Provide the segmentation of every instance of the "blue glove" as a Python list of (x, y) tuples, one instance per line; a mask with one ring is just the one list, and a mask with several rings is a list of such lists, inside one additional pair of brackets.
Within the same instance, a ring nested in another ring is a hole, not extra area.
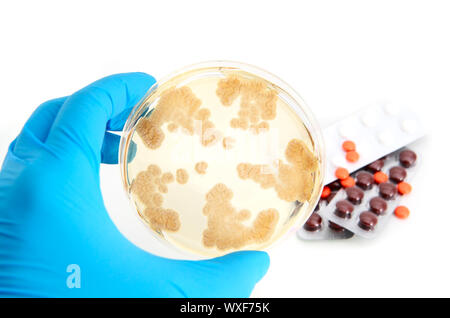
[(254, 286), (265, 274), (270, 263), (267, 253), (254, 251), (238, 252), (214, 259), (202, 261), (186, 261), (165, 259), (148, 253), (135, 246), (122, 236), (111, 220), (105, 208), (100, 189), (99, 174), (100, 163), (117, 163), (118, 135), (106, 132), (121, 130), (131, 109), (142, 97), (155, 81), (151, 76), (141, 73), (131, 73), (110, 76), (93, 83), (70, 96), (46, 102), (36, 109), (16, 139), (11, 143), (0, 173), (0, 296), (59, 297), (248, 297)]

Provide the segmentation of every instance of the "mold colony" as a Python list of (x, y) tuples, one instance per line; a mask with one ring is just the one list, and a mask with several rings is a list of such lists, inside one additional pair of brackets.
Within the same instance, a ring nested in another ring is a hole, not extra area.
[(250, 129), (257, 133), (270, 129), (267, 120), (273, 120), (276, 116), (276, 110), (277, 94), (275, 90), (268, 88), (264, 82), (259, 80), (248, 80), (241, 77), (234, 76), (230, 76), (219, 81), (216, 92), (224, 107), (228, 107), (241, 95), (240, 108), (237, 117), (231, 119), (230, 124), (231, 128), (239, 128), (245, 130)]
[[(247, 247), (259, 247), (275, 239), (275, 233), (281, 235), (297, 200), (303, 204), (305, 209), (317, 187), (318, 160), (312, 151), (313, 145), (308, 132), (300, 120), (278, 96), (278, 92), (261, 79), (237, 74), (230, 74), (213, 80), (198, 79), (184, 85), (175, 85), (164, 90), (150, 115), (142, 118), (137, 123), (133, 140), (137, 145), (135, 175), (131, 182), (130, 191), (135, 200), (139, 213), (151, 228), (176, 245), (207, 255), (216, 255)], [(255, 136), (266, 136), (273, 128), (280, 136), (269, 160), (255, 161), (252, 156), (244, 156), (239, 145), (243, 139), (232, 133), (236, 131)], [(203, 148), (199, 152), (206, 155), (196, 160), (171, 160), (169, 153), (177, 141), (185, 146), (188, 137)], [(211, 159), (211, 153), (218, 153), (219, 149), (225, 153), (231, 153), (235, 155), (231, 160), (220, 161)], [(268, 200), (259, 205), (251, 203), (259, 200), (259, 196), (266, 196)], [(280, 131), (288, 119), (288, 131)], [(184, 198), (191, 200), (184, 205), (178, 201)], [(195, 234), (194, 224), (201, 235)], [(243, 190), (250, 189), (247, 196)], [(251, 201), (251, 194), (255, 195)]]
[(250, 179), (260, 184), (263, 189), (274, 187), (280, 199), (291, 202), (297, 200), (301, 202), (308, 200), (311, 195), (314, 184), (314, 180), (311, 176), (313, 172), (317, 169), (317, 161), (312, 154), (307, 148), (303, 142), (297, 139), (292, 139), (287, 146), (285, 153), (288, 163), (287, 165), (281, 160), (277, 161), (276, 173), (269, 173), (270, 166), (253, 165), (248, 163), (242, 163), (237, 166), (239, 177), (243, 179)]
[(169, 173), (162, 175), (166, 177), (161, 177), (161, 171), (159, 167), (155, 165), (149, 165), (146, 171), (140, 172), (132, 184), (131, 191), (136, 194), (140, 201), (146, 205), (143, 215), (148, 221), (153, 229), (157, 231), (163, 230), (176, 231), (179, 229), (180, 225), (179, 217), (177, 212), (170, 209), (161, 208), (164, 200), (162, 194), (163, 193), (167, 193), (167, 183), (173, 182), (173, 176)]

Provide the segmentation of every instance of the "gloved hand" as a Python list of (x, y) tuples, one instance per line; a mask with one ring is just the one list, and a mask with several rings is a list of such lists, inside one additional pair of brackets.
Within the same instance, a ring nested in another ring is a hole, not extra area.
[(237, 252), (216, 259), (201, 261), (185, 261), (165, 259), (148, 253), (135, 246), (122, 236), (109, 217), (103, 202), (99, 181), (99, 163), (117, 163), (118, 136), (107, 132), (121, 130), (129, 112), (155, 81), (151, 76), (141, 73), (130, 73), (110, 76), (93, 83), (70, 96), (45, 102), (32, 115), (17, 138), (11, 143), (0, 173), (0, 296), (61, 297), (247, 297), (268, 269), (269, 259), (266, 253), (257, 251)]

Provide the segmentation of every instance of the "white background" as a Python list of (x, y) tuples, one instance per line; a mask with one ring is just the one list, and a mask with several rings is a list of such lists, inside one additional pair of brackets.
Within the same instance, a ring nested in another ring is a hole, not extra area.
[[(39, 104), (48, 99), (69, 94), (98, 78), (117, 72), (142, 71), (150, 73), (159, 78), (183, 66), (205, 60), (224, 59), (241, 61), (256, 65), (276, 74), (294, 87), (304, 98), (323, 127), (376, 100), (385, 99), (408, 105), (422, 115), (431, 130), (421, 152), (424, 162), (413, 183), (414, 189), (407, 203), (412, 213), (410, 218), (404, 221), (393, 219), (379, 238), (370, 241), (358, 238), (345, 241), (303, 242), (293, 235), (270, 250), (271, 266), (268, 273), (253, 291), (253, 297), (369, 296), (450, 296), (450, 255), (449, 164), (448, 119), (450, 103), (450, 10), (448, 1), (233, 1), (1, 1), (0, 8), (0, 152), (3, 158), (10, 141), (17, 135), (26, 119)], [(103, 188), (106, 204), (122, 232), (138, 245), (148, 248), (151, 237), (138, 223), (127, 221), (132, 211), (123, 192), (117, 167), (102, 167)]]

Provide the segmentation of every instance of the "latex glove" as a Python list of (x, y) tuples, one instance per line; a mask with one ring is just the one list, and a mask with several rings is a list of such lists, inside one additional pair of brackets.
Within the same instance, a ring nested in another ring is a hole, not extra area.
[[(70, 96), (49, 101), (41, 105), (32, 115), (17, 138), (11, 144), (0, 173), (0, 295), (14, 296), (89, 297), (229, 297), (247, 297), (269, 267), (269, 259), (267, 253), (254, 251), (233, 253), (219, 258), (203, 261), (182, 261), (165, 259), (148, 253), (135, 246), (122, 236), (109, 217), (103, 202), (99, 180), (100, 162), (117, 163), (118, 136), (105, 130), (121, 130), (129, 112), (155, 81), (151, 76), (141, 73), (130, 73), (110, 76), (93, 83)], [(69, 264), (76, 264), (80, 270), (80, 280), (71, 275), (79, 272)], [(80, 288), (69, 288), (67, 283), (71, 278), (73, 287), (80, 283)]]

